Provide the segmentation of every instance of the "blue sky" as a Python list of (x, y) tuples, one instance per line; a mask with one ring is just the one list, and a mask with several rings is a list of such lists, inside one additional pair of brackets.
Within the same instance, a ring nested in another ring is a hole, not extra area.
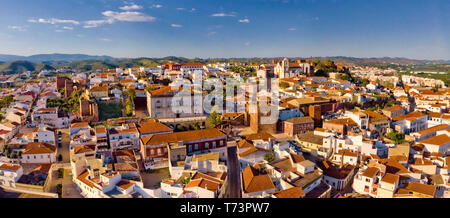
[(331, 56), (378, 57), (403, 57), (423, 59), (450, 59), (450, 1), (446, 0), (245, 0), (136, 0), (132, 1), (114, 0), (2, 0), (0, 4), (0, 54), (30, 55), (44, 53), (79, 53), (95, 55), (110, 55), (116, 57), (151, 57), (176, 56), (209, 58), (214, 57)]

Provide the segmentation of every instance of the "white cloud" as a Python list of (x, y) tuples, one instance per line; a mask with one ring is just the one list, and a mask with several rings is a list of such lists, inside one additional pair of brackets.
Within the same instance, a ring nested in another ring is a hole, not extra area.
[(250, 23), (250, 20), (248, 19), (242, 19), (237, 21), (241, 22), (239, 23)]
[(290, 28), (287, 30), (291, 31), (295, 31), (297, 29), (295, 28)]
[(125, 11), (133, 10), (137, 10), (142, 9), (142, 6), (134, 4), (130, 4), (132, 5), (127, 5), (119, 8), (122, 10), (127, 10)]
[(171, 27), (178, 28), (184, 27), (182, 25), (176, 24), (171, 24)]
[(64, 30), (58, 29), (56, 30), (54, 31), (56, 32), (64, 32)]
[(161, 8), (164, 6), (159, 4), (155, 4), (150, 7), (151, 8)]
[[(176, 8), (176, 10), (181, 11), (185, 11), (188, 9), (184, 8)], [(196, 8), (192, 8), (187, 12), (195, 12), (196, 10)]]
[(212, 14), (211, 16), (216, 17), (227, 17), (228, 16), (233, 17), (237, 16), (233, 13), (228, 14), (224, 13), (214, 13), (216, 14)]
[(34, 23), (38, 23), (53, 24), (53, 25), (58, 24), (69, 24), (78, 25), (81, 23), (75, 20), (69, 20), (53, 18), (49, 19), (40, 18), (38, 19), (28, 19), (28, 22)]
[(68, 30), (73, 30), (73, 27), (68, 26), (64, 26), (63, 29)]
[(8, 26), (8, 29), (10, 29), (23, 32), (24, 31), (26, 31), (26, 28), (21, 26)]
[(217, 32), (210, 32), (206, 35), (209, 37), (213, 36), (217, 34)]
[(92, 20), (86, 21), (84, 26), (82, 27), (87, 28), (94, 28), (104, 24), (111, 24), (115, 21), (112, 19), (108, 19), (106, 20)]
[(139, 12), (129, 12), (131, 11), (123, 12), (106, 11), (102, 13), (105, 16), (112, 19), (120, 21), (135, 22), (151, 22), (156, 20), (156, 18)]
[(105, 19), (99, 20), (91, 20), (84, 22), (84, 28), (93, 28), (98, 27), (105, 24), (112, 24), (117, 21), (130, 22), (152, 22), (156, 20), (156, 18), (142, 13), (140, 12), (133, 12), (129, 11), (123, 12), (106, 11), (102, 13), (105, 17)]
[(99, 38), (100, 41), (109, 42), (113, 41), (112, 40), (108, 38)]

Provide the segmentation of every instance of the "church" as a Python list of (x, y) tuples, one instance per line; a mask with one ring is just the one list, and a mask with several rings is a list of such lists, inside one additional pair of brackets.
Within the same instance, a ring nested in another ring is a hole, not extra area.
[(274, 71), (278, 78), (288, 78), (297, 77), (301, 75), (306, 75), (311, 76), (314, 71), (310, 63), (305, 62), (307, 61), (298, 60), (297, 62), (291, 63), (290, 64), (289, 59), (285, 58), (284, 59), (276, 64)]

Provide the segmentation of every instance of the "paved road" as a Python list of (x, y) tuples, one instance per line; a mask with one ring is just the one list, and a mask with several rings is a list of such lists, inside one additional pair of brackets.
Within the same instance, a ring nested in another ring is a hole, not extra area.
[(60, 184), (64, 185), (63, 186), (63, 192), (61, 197), (64, 198), (81, 198), (83, 197), (77, 189), (76, 183), (75, 185), (72, 180), (71, 172), (66, 168), (64, 178), (62, 179), (60, 179)]
[[(57, 132), (58, 134), (59, 130), (62, 134), (61, 135), (61, 147), (58, 146), (57, 149), (57, 159), (60, 154), (61, 154), (63, 158), (61, 162), (65, 163), (69, 163), (70, 161), (70, 144), (69, 133), (69, 129), (65, 128), (67, 129), (58, 129)], [(57, 137), (59, 137), (58, 135)]]
[(239, 161), (237, 155), (237, 147), (235, 144), (227, 147), (227, 157), (228, 177), (228, 181), (227, 186), (225, 190), (226, 192), (224, 196), (226, 198), (241, 198), (241, 183), (240, 174), (241, 176)]

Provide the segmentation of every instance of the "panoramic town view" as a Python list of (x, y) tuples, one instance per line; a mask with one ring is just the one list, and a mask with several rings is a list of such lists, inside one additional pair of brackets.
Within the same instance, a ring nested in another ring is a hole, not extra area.
[(450, 198), (450, 3), (445, 0), (428, 1), (270, 0), (121, 1), (117, 0), (53, 1), (3, 0), (0, 9), (0, 198)]

